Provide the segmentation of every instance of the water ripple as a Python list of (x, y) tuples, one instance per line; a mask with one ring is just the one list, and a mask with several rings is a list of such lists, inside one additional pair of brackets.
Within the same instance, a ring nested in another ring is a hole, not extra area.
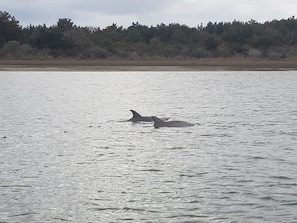
[[(297, 136), (296, 121), (297, 72), (111, 72), (107, 73), (85, 72), (0, 72), (0, 102), (6, 106), (0, 106), (0, 222), (205, 222), (293, 222), (297, 220), (296, 209), (297, 201), (296, 140)], [(197, 123), (193, 128), (174, 128), (154, 129), (151, 123), (132, 123), (125, 121), (131, 117), (129, 109), (134, 109), (145, 115), (154, 115)]]

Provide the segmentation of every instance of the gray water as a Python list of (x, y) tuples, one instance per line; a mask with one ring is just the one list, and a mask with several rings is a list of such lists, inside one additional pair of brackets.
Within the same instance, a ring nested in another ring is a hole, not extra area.
[[(1, 71), (0, 79), (0, 222), (297, 222), (297, 75), (297, 71), (251, 72), (48, 72), (9, 72)], [(155, 115), (195, 123), (194, 127), (153, 129), (152, 123), (133, 124), (124, 120), (131, 118), (130, 108), (144, 115)]]

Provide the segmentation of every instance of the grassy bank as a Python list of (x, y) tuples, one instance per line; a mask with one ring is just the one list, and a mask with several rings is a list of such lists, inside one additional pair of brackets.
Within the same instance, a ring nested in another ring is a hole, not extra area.
[(160, 71), (166, 70), (179, 71), (188, 71), (223, 70), (297, 70), (297, 58), (284, 59), (278, 60), (261, 59), (241, 58), (209, 58), (207, 59), (185, 60), (84, 60), (62, 59), (34, 60), (18, 60), (8, 59), (0, 60), (0, 70), (10, 70), (14, 71), (27, 70), (35, 70), (75, 71)]

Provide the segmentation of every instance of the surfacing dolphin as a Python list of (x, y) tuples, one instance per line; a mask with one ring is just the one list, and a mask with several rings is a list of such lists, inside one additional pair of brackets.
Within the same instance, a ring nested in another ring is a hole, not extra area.
[(154, 126), (155, 128), (166, 127), (181, 127), (194, 126), (194, 124), (188, 122), (182, 121), (165, 121), (155, 116), (153, 116), (151, 117), (154, 122)]
[(132, 112), (133, 116), (132, 118), (127, 121), (136, 122), (153, 122), (153, 121), (152, 117), (148, 116), (141, 116), (140, 114), (133, 110), (129, 110)]

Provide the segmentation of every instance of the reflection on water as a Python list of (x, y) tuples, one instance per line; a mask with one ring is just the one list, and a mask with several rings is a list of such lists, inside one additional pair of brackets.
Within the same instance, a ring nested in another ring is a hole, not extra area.
[[(58, 221), (91, 222), (233, 222), (296, 222), (297, 193), (296, 146), (297, 133), (296, 72), (117, 72), (0, 72), (0, 174), (0, 222), (54, 222)], [(151, 123), (138, 123), (122, 122), (132, 117), (129, 109), (134, 109), (143, 115), (154, 115), (197, 123), (192, 128), (168, 128), (154, 129)]]

